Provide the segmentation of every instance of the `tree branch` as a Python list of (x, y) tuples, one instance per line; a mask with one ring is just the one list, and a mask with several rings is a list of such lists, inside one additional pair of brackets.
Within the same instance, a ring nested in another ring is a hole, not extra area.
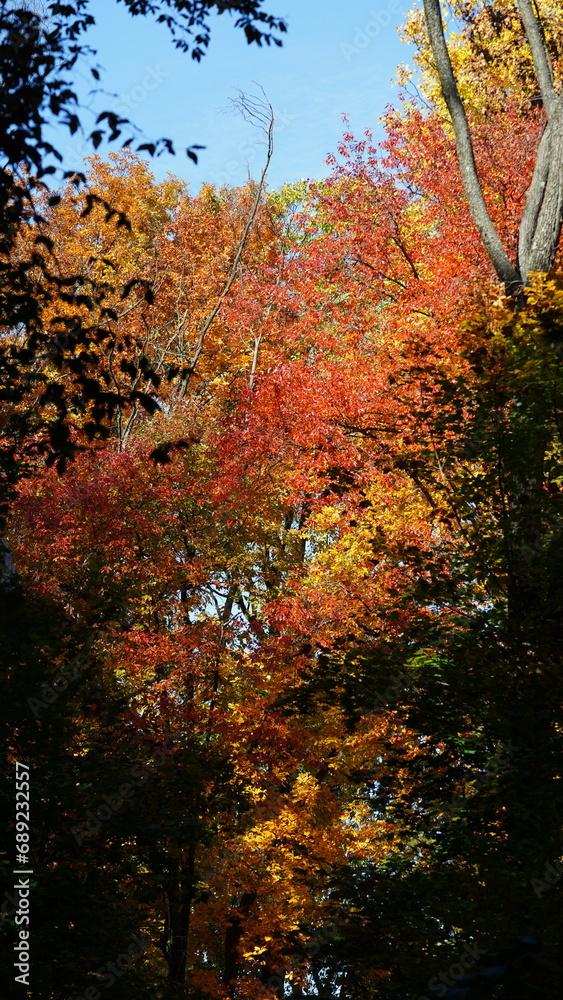
[(549, 273), (553, 265), (559, 241), (563, 219), (563, 96), (556, 95), (551, 108), (551, 114), (541, 140), (533, 176), (527, 195), (519, 233), (519, 263), (525, 284), (533, 272)]
[(486, 250), (499, 278), (510, 291), (522, 284), (520, 273), (511, 262), (497, 233), (486, 206), (477, 172), (470, 132), (465, 112), (456, 83), (445, 39), (440, 4), (440, 0), (424, 0), (424, 6), (427, 29), (440, 81), (443, 96), (449, 111), (454, 131), (459, 163), (465, 192), (472, 218), (478, 230)]
[(232, 103), (239, 109), (245, 119), (260, 127), (266, 133), (267, 145), (267, 151), (265, 163), (259, 180), (249, 216), (242, 234), (229, 275), (216, 303), (202, 326), (194, 354), (187, 374), (183, 381), (180, 393), (180, 398), (184, 397), (198, 361), (202, 353), (207, 333), (217, 315), (237, 276), (239, 266), (246, 243), (257, 214), (265, 183), (268, 169), (273, 154), (274, 116), (273, 109), (268, 99), (252, 98), (241, 92), (238, 99)]
[(530, 0), (517, 0), (520, 15), (532, 55), (535, 71), (543, 102), (548, 118), (556, 96), (553, 83), (553, 75), (551, 63), (538, 18), (532, 8)]
[(532, 8), (531, 0), (517, 0), (519, 11), (531, 52), (537, 79), (547, 117), (547, 124), (540, 142), (533, 175), (528, 191), (519, 231), (519, 246), (518, 250), (519, 266), (525, 282), (533, 272), (547, 273), (551, 270), (559, 241), (563, 217), (563, 97), (555, 92), (552, 67), (539, 18)]
[(525, 281), (530, 272), (529, 264), (531, 247), (536, 229), (538, 219), (542, 206), (549, 175), (550, 167), (551, 139), (549, 129), (545, 128), (539, 146), (531, 182), (526, 194), (526, 199), (519, 229), (518, 254), (519, 267)]

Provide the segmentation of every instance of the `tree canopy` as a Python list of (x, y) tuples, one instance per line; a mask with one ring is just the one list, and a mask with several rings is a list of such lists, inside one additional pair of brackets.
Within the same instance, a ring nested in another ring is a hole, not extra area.
[[(18, 359), (19, 396), (3, 396), (3, 454), (14, 466), (6, 522), (0, 644), (4, 666), (0, 707), (9, 736), (1, 795), (12, 803), (15, 761), (29, 767), (32, 790), (31, 975), (27, 993), (45, 1000), (104, 997), (211, 1000), (341, 998), (348, 1000), (504, 1000), (560, 997), (563, 686), (561, 663), (563, 468), (561, 347), (563, 272), (559, 237), (548, 268), (519, 273), (518, 296), (496, 266), (471, 210), (440, 70), (421, 16), (413, 14), (404, 30), (417, 42), (423, 90), (386, 111), (384, 142), (346, 131), (323, 179), (269, 191), (263, 182), (191, 192), (181, 180), (155, 181), (145, 160), (129, 148), (91, 159), (80, 187), (69, 176), (54, 195), (36, 191), (37, 219), (16, 225), (6, 262), (30, 261), (39, 236), (48, 241), (57, 269), (25, 273), (41, 289), (39, 329), (60, 332), (56, 350), (32, 353), (33, 325), (5, 330), (6, 357)], [(512, 268), (518, 269), (521, 222), (549, 124), (549, 109), (533, 98), (540, 73), (526, 43), (525, 3), (459, 4), (448, 56), (468, 126), (480, 196)], [(18, 931), (12, 871), (16, 816), (6, 825), (2, 951), (9, 968)], [(555, 88), (560, 70), (561, 36), (555, 19), (544, 32)], [(73, 455), (64, 468), (43, 455)], [(553, 9), (541, 0), (536, 25)], [(7, 996), (26, 994), (10, 981)]]

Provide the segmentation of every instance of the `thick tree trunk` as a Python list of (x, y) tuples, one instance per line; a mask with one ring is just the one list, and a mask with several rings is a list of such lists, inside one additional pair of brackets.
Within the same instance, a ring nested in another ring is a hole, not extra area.
[(459, 164), (469, 209), (484, 246), (499, 278), (511, 294), (521, 294), (522, 285), (527, 286), (534, 272), (549, 273), (555, 260), (563, 221), (563, 95), (556, 95), (553, 84), (553, 73), (539, 20), (529, 0), (517, 0), (522, 21), (532, 55), (536, 75), (547, 117), (547, 124), (538, 148), (533, 176), (527, 194), (519, 232), (518, 263), (513, 265), (497, 233), (484, 200), (481, 184), (477, 173), (471, 136), (464, 107), (456, 83), (444, 34), (440, 0), (423, 0), (428, 34), (444, 98), (449, 111), (454, 131)]
[(440, 81), (443, 96), (449, 111), (454, 131), (459, 164), (468, 205), (474, 222), (489, 256), (501, 281), (510, 289), (516, 289), (522, 282), (521, 276), (510, 260), (497, 233), (486, 206), (477, 172), (471, 136), (464, 107), (456, 83), (444, 34), (440, 0), (423, 0), (428, 33)]
[(239, 954), (239, 945), (243, 930), (251, 908), (257, 897), (257, 893), (252, 891), (243, 893), (240, 903), (229, 915), (229, 920), (225, 934), (224, 957), (224, 973), (223, 980), (232, 995), (234, 991), (234, 985), (238, 974)]
[(555, 96), (553, 86), (553, 73), (546, 47), (544, 38), (537, 14), (529, 0), (517, 0), (519, 11), (533, 59), (536, 76), (543, 101), (549, 116), (552, 102)]
[[(520, 267), (526, 279), (535, 272), (548, 273), (552, 268), (559, 241), (563, 219), (563, 96), (559, 96), (553, 104), (549, 119), (541, 141), (533, 180), (529, 190), (520, 229), (519, 252)], [(530, 214), (537, 211), (533, 227), (530, 220), (525, 224), (529, 201), (531, 205)]]
[(191, 908), (191, 900), (182, 899), (182, 895), (177, 886), (167, 891), (169, 911), (168, 929), (169, 935), (168, 968), (168, 977), (171, 982), (177, 985), (184, 985), (186, 975), (187, 949)]
[(166, 955), (168, 966), (168, 978), (171, 983), (183, 986), (186, 980), (187, 954), (190, 926), (191, 909), (193, 898), (193, 878), (195, 866), (195, 853), (196, 847), (194, 844), (189, 852), (187, 863), (184, 867), (179, 861), (177, 871), (167, 884), (166, 893), (168, 906)]

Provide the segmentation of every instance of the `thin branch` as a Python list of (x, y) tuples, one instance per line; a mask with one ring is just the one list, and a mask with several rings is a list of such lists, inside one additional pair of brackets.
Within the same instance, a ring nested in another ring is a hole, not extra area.
[(263, 334), (262, 332), (254, 336), (254, 343), (252, 357), (251, 368), (249, 378), (249, 387), (251, 391), (254, 388), (255, 378), (258, 365), (259, 351)]
[(233, 104), (240, 112), (245, 120), (250, 122), (264, 131), (266, 135), (267, 145), (266, 160), (256, 190), (250, 213), (240, 239), (230, 273), (215, 305), (201, 327), (197, 345), (187, 374), (182, 383), (180, 398), (184, 397), (203, 349), (206, 336), (237, 276), (238, 270), (249, 235), (257, 214), (265, 184), (267, 173), (273, 153), (274, 122), (275, 120), (273, 108), (264, 95), (264, 99), (251, 97), (241, 92)]

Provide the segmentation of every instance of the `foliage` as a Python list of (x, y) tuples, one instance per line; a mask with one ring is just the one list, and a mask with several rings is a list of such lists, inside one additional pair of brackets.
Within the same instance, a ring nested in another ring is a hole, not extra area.
[[(158, 378), (148, 366), (116, 387), (113, 372), (104, 365), (103, 356), (116, 350), (116, 342), (108, 328), (118, 318), (114, 300), (136, 307), (132, 291), (141, 289), (148, 303), (153, 298), (150, 284), (135, 278), (131, 283), (104, 258), (103, 247), (115, 239), (115, 228), (132, 228), (126, 212), (111, 202), (112, 191), (79, 191), (86, 181), (85, 174), (63, 170), (62, 157), (48, 137), (48, 127), (56, 123), (74, 133), (83, 127), (73, 75), (86, 69), (97, 82), (101, 71), (90, 63), (95, 54), (84, 40), (96, 19), (87, 0), (70, 4), (48, 3), (44, 9), (5, 0), (0, 4), (0, 72), (3, 84), (0, 109), (2, 166), (0, 173), (0, 323), (0, 396), (3, 412), (2, 432), (8, 430), (0, 461), (7, 484), (13, 486), (39, 451), (62, 471), (78, 447), (71, 430), (77, 410), (84, 416), (90, 438), (105, 440), (108, 422), (125, 409), (135, 412), (140, 404), (152, 413), (157, 403), (139, 384)], [(279, 33), (286, 31), (284, 22), (264, 12), (260, 1), (235, 0), (227, 3), (124, 2), (131, 15), (150, 15), (167, 25), (177, 46), (200, 61), (210, 41), (209, 16), (226, 12), (237, 15), (235, 26), (244, 32), (247, 42), (281, 44)], [(94, 211), (99, 225), (108, 225), (107, 235), (94, 246), (86, 261), (80, 254), (62, 264), (50, 227), (51, 209), (60, 203), (61, 193), (51, 191), (46, 180), (61, 163), (66, 183), (66, 204), (71, 203), (70, 190), (75, 188), (83, 219)], [(141, 142), (134, 124), (111, 111), (102, 111), (88, 137), (95, 150), (104, 139), (159, 155), (163, 150), (174, 151), (170, 139)], [(0, 519), (4, 516), (12, 496), (8, 487), (0, 498)], [(193, 145), (186, 152), (196, 163), (199, 145)], [(46, 367), (56, 368), (61, 376), (52, 381)]]
[[(269, 1000), (275, 997), (473, 998), (535, 995), (559, 997), (562, 688), (561, 683), (562, 532), (561, 348), (563, 280), (560, 251), (550, 275), (536, 275), (518, 311), (500, 288), (484, 249), (474, 240), (447, 124), (439, 107), (424, 110), (409, 103), (388, 112), (385, 144), (346, 133), (324, 181), (263, 194), (252, 184), (237, 189), (204, 187), (196, 197), (174, 178), (160, 185), (132, 152), (92, 160), (85, 188), (64, 187), (36, 225), (53, 241), (60, 280), (90, 268), (104, 303), (68, 302), (55, 286), (44, 308), (45, 322), (76, 315), (104, 331), (80, 360), (88, 379), (103, 366), (117, 400), (96, 438), (87, 401), (66, 417), (77, 458), (63, 476), (32, 461), (17, 483), (7, 538), (17, 571), (6, 582), (2, 642), (10, 670), (2, 709), (14, 724), (6, 761), (36, 760), (37, 902), (43, 952), (63, 957), (44, 966), (36, 987), (46, 1000), (103, 986), (103, 971), (135, 933), (147, 935), (144, 954), (113, 986), (114, 995)], [(540, 127), (537, 109), (522, 112), (520, 71), (506, 61), (516, 99), (473, 123), (484, 188), (503, 239), (513, 248)], [(154, 401), (154, 413), (121, 404), (130, 388)], [(55, 681), (82, 650), (85, 663), (56, 695)], [(67, 393), (67, 372), (48, 361), (42, 374)], [(251, 206), (256, 201), (256, 217), (227, 293)], [(131, 226), (106, 226), (104, 202), (128, 218)], [(50, 892), (64, 900), (56, 920), (47, 921)], [(8, 915), (3, 946), (10, 951), (15, 927)], [(22, 232), (15, 251), (25, 257), (29, 233)], [(37, 389), (27, 388), (26, 405), (33, 415)]]

